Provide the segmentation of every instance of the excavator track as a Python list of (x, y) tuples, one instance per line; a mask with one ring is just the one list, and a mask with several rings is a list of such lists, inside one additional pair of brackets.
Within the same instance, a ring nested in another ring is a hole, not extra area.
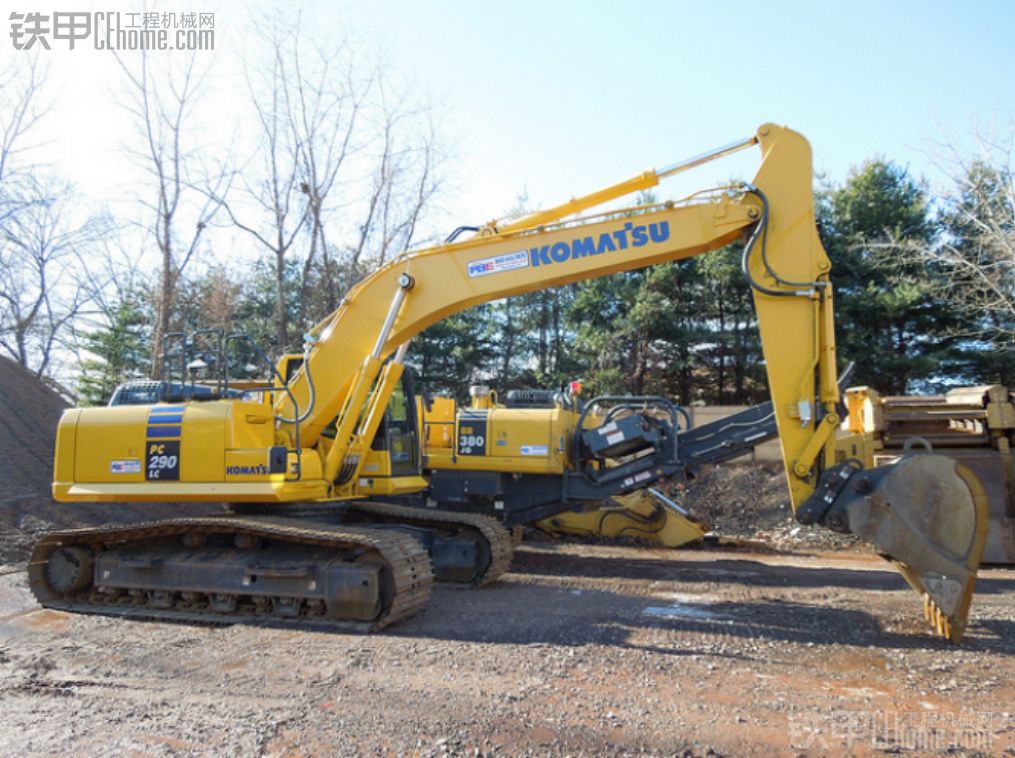
[(494, 583), (509, 570), (514, 550), (514, 542), (511, 532), (497, 520), (486, 515), (438, 510), (428, 510), (406, 506), (369, 501), (357, 501), (344, 506), (346, 512), (353, 520), (363, 518), (382, 523), (417, 525), (421, 527), (453, 530), (470, 529), (479, 533), (485, 540), (488, 547), (488, 559), (469, 584), (473, 586), (484, 586)]
[(337, 501), (287, 504), (261, 503), (235, 503), (230, 506), (233, 512), (242, 515), (272, 516), (299, 523), (304, 519), (378, 531), (403, 531), (416, 536), (430, 553), (437, 582), (454, 585), (485, 586), (497, 581), (509, 569), (515, 545), (511, 532), (496, 519), (479, 514), (419, 508), (372, 501)]
[[(434, 579), (428, 554), (414, 537), (399, 532), (270, 517), (227, 516), (171, 519), (127, 525), (72, 530), (47, 534), (37, 543), (28, 566), (30, 588), (42, 606), (66, 611), (223, 625), (241, 622), (359, 632), (375, 631), (413, 615), (426, 605)], [(216, 558), (229, 570), (245, 569), (237, 592), (226, 592), (212, 585), (223, 578), (215, 574)], [(183, 582), (190, 560), (207, 586), (172, 587), (172, 582)], [(121, 585), (103, 583), (110, 573), (127, 578)], [(212, 541), (234, 540), (237, 546), (203, 547)], [(259, 565), (271, 555), (271, 548), (282, 552), (272, 565)], [(324, 599), (319, 591), (335, 584), (336, 594)], [(271, 583), (287, 588), (278, 596), (269, 595)], [(296, 586), (318, 591), (318, 596), (290, 590)], [(137, 576), (153, 576), (148, 587)], [(352, 604), (340, 604), (349, 597), (357, 598)], [(354, 608), (353, 614), (342, 616), (345, 608)]]

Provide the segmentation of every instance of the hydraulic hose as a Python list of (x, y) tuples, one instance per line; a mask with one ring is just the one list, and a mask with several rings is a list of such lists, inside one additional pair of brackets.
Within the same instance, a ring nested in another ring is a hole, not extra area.
[(306, 410), (294, 419), (290, 419), (275, 414), (274, 418), (277, 422), (281, 423), (298, 425), (307, 419), (314, 408), (316, 399), (316, 392), (309, 363), (310, 352), (312, 345), (308, 342), (303, 355), (303, 362), (302, 367), (305, 373), (307, 379), (309, 396)]
[[(753, 290), (772, 296), (783, 297), (810, 296), (814, 289), (822, 289), (826, 283), (817, 281), (807, 282), (795, 282), (781, 277), (770, 264), (767, 257), (767, 239), (769, 216), (770, 212), (768, 199), (762, 190), (756, 186), (748, 184), (745, 188), (747, 192), (754, 194), (762, 201), (762, 214), (758, 224), (745, 247), (741, 262), (743, 272)], [(761, 257), (766, 272), (780, 284), (795, 289), (787, 290), (781, 290), (767, 287), (756, 280), (750, 272), (750, 259), (759, 240), (761, 245)]]

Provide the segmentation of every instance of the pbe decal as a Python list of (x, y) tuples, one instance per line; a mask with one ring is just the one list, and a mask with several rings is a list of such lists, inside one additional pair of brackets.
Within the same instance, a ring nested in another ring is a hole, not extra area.
[(643, 225), (636, 225), (632, 222), (626, 223), (623, 228), (613, 232), (601, 233), (598, 237), (588, 236), (568, 242), (561, 242), (530, 249), (529, 253), (532, 266), (548, 265), (582, 257), (642, 247), (649, 243), (662, 243), (670, 238), (669, 222), (665, 221)]
[(268, 475), (268, 467), (262, 464), (257, 465), (234, 465), (226, 467), (226, 475)]

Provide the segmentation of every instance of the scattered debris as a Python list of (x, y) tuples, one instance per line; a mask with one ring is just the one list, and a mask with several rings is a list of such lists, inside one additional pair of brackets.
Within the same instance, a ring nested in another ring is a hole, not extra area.
[(688, 483), (671, 485), (671, 491), (675, 499), (700, 519), (711, 525), (719, 538), (759, 541), (773, 547), (802, 547), (816, 549), (834, 549), (853, 548), (861, 544), (853, 535), (841, 535), (824, 528), (802, 526), (793, 519), (785, 473), (781, 463), (733, 462), (709, 468)]

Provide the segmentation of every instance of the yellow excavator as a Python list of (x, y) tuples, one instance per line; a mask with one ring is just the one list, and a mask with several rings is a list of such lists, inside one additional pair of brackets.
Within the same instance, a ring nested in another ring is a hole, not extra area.
[[(415, 421), (407, 424), (420, 432), (422, 473), (429, 485), (418, 493), (382, 496), (383, 502), (492, 516), (509, 529), (529, 525), (554, 535), (633, 537), (665, 547), (677, 547), (703, 539), (710, 528), (657, 488), (671, 476), (682, 482), (697, 476), (705, 465), (721, 463), (752, 452), (754, 447), (778, 436), (771, 402), (740, 411), (727, 418), (692, 428), (688, 412), (663, 397), (624, 395), (581, 399), (579, 382), (572, 382), (567, 390), (511, 390), (502, 404), (492, 389), (480, 384), (469, 387), (470, 403), (462, 406), (449, 396), (415, 395)], [(118, 386), (108, 405), (150, 405), (173, 393), (197, 399), (219, 391), (215, 383), (194, 378), (189, 382), (131, 380)], [(413, 396), (413, 374), (406, 369), (378, 428), (370, 455), (386, 454), (388, 430), (406, 425), (408, 412), (401, 398)], [(303, 355), (291, 354), (280, 363), (280, 370), (291, 372), (302, 364)], [(378, 473), (383, 461), (366, 462), (363, 473)], [(435, 562), (439, 578), (443, 575), (443, 563)], [(229, 391), (240, 392), (234, 381)]]
[[(47, 534), (35, 547), (28, 566), (30, 586), (42, 605), (73, 611), (218, 622), (265, 620), (280, 624), (377, 630), (423, 607), (435, 577), (473, 583), (490, 582), (507, 569), (511, 554), (510, 534), (491, 517), (365, 500), (424, 490), (412, 398), (400, 380), (408, 344), (416, 334), (448, 315), (490, 300), (706, 253), (739, 240), (746, 241), (742, 267), (753, 291), (769, 383), (790, 494), (797, 520), (859, 535), (892, 561), (923, 599), (925, 614), (937, 633), (957, 643), (963, 635), (987, 528), (987, 498), (972, 471), (952, 458), (933, 454), (904, 456), (891, 465), (867, 468), (858, 460), (837, 461), (835, 435), (842, 414), (836, 372), (830, 264), (815, 229), (811, 148), (801, 134), (769, 123), (745, 140), (517, 220), (487, 224), (469, 237), (401, 256), (353, 287), (336, 311), (309, 332), (302, 362), (263, 387), (231, 387), (224, 366), (218, 390), (201, 399), (66, 411), (57, 430), (53, 493), (58, 501), (224, 501), (233, 505), (229, 516), (180, 518)], [(713, 188), (685, 199), (589, 214), (591, 208), (650, 187), (669, 176), (752, 145), (761, 149), (761, 164), (752, 182)], [(218, 335), (220, 347), (249, 338)], [(181, 366), (187, 367), (187, 339), (181, 341)]]
[[(656, 488), (650, 486), (675, 475), (681, 481), (695, 477), (704, 465), (719, 463), (748, 453), (758, 444), (778, 436), (770, 403), (735, 414), (732, 418), (690, 429), (687, 412), (661, 397), (611, 397), (608, 410), (599, 397), (587, 403), (562, 391), (511, 390), (504, 405), (487, 386), (470, 386), (471, 404), (459, 405), (452, 397), (416, 395), (416, 421), (408, 425), (420, 432), (422, 471), (429, 487), (411, 495), (384, 495), (382, 501), (419, 507), (490, 515), (512, 530), (529, 524), (550, 534), (640, 538), (664, 547), (677, 547), (703, 539), (709, 527)], [(116, 387), (109, 406), (153, 404), (171, 394), (197, 399), (219, 391), (215, 383), (193, 377), (190, 382), (132, 380)], [(379, 426), (370, 455), (387, 450), (387, 430), (406, 424), (402, 397), (411, 397), (414, 384), (410, 370), (402, 374), (402, 392), (396, 392)], [(606, 423), (624, 427), (605, 447), (594, 434)], [(289, 372), (303, 361), (302, 354), (288, 355), (280, 367)], [(381, 461), (366, 462), (364, 473), (377, 473)], [(685, 419), (685, 428), (676, 426), (678, 414)], [(437, 561), (438, 577), (444, 565)], [(240, 392), (234, 381), (231, 392)], [(571, 448), (564, 440), (579, 443)]]
[(509, 527), (530, 525), (552, 534), (639, 538), (669, 548), (701, 540), (710, 528), (657, 488), (660, 482), (674, 476), (680, 481), (695, 477), (704, 466), (722, 463), (751, 452), (758, 445), (777, 437), (775, 415), (770, 401), (719, 420), (692, 428), (690, 414), (664, 397), (620, 395), (582, 399), (580, 381), (559, 390), (529, 389), (509, 391), (502, 400), (485, 384), (469, 387), (470, 404), (461, 406), (451, 397), (417, 396), (417, 414), (422, 430), (423, 469), (430, 486), (419, 494), (399, 497), (400, 502), (429, 508), (487, 514)]

